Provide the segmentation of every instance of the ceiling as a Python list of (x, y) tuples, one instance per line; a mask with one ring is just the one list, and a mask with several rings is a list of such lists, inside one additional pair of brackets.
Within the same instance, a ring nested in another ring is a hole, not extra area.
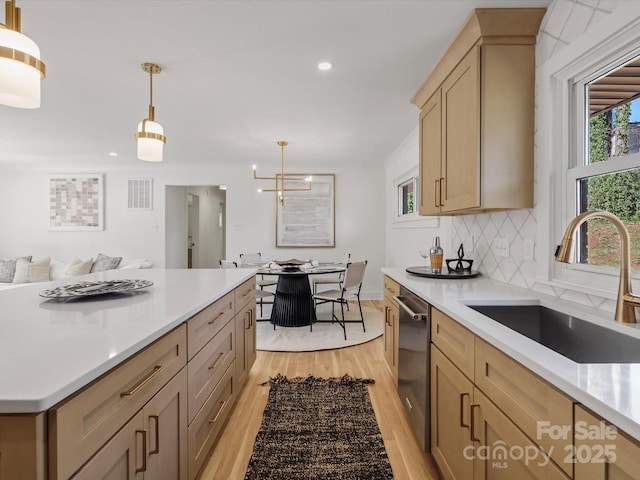
[[(536, 7), (549, 5), (551, 0), (422, 0), (224, 1), (16, 0), (22, 11), (22, 32), (38, 43), (48, 76), (42, 83), (42, 106), (35, 111), (0, 106), (0, 166), (35, 164), (59, 168), (144, 168), (147, 164), (136, 159), (134, 134), (137, 124), (148, 114), (149, 76), (140, 69), (141, 62), (156, 62), (164, 70), (152, 80), (156, 120), (163, 125), (167, 138), (163, 168), (219, 164), (247, 164), (280, 161), (279, 139), (290, 142), (285, 152), (287, 169), (300, 163), (317, 165), (348, 162), (379, 165), (417, 126), (418, 110), (408, 102), (474, 7)], [(333, 70), (321, 73), (315, 65), (324, 59), (334, 64)]]

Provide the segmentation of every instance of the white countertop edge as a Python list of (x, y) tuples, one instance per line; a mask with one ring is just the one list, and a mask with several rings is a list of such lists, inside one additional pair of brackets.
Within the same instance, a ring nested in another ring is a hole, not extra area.
[[(213, 293), (205, 300), (195, 305), (190, 309), (138, 341), (134, 344), (105, 361), (94, 369), (79, 377), (47, 396), (40, 398), (24, 398), (0, 399), (0, 414), (35, 414), (46, 411), (61, 401), (80, 390), (101, 376), (128, 359), (202, 310), (233, 290), (256, 274), (257, 268), (246, 269), (246, 274), (238, 280), (228, 282), (225, 288)], [(59, 281), (55, 283), (63, 283)]]
[[(628, 335), (640, 338), (640, 325), (622, 324), (594, 315), (592, 307), (577, 304), (546, 295), (481, 277), (472, 279), (438, 280), (423, 278), (411, 275), (401, 268), (383, 268), (381, 272), (404, 286), (439, 310), (453, 318), (481, 338), (505, 353), (560, 390), (636, 439), (640, 441), (640, 419), (633, 416), (630, 411), (623, 411), (586, 391), (568, 377), (577, 377), (577, 372), (582, 367), (588, 368), (589, 364), (579, 364), (520, 334), (468, 307), (467, 304), (518, 304), (527, 305), (538, 304), (579, 316), (580, 318)], [(434, 295), (429, 295), (424, 289), (416, 288), (416, 285), (423, 282), (435, 283), (444, 282), (454, 286), (456, 282), (470, 282), (486, 285), (485, 291), (496, 290), (492, 296), (478, 296), (461, 294), (456, 298), (452, 295), (441, 295), (439, 299)], [(615, 369), (620, 364), (604, 364)], [(621, 364), (625, 366), (637, 364)]]

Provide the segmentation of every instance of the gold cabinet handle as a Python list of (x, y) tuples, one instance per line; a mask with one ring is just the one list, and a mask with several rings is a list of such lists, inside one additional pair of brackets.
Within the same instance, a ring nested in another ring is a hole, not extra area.
[(480, 405), (476, 403), (472, 403), (474, 404), (470, 404), (470, 440), (473, 442), (478, 442), (482, 441), (479, 438), (475, 437), (475, 417), (474, 413), (476, 407), (480, 407)]
[(440, 179), (436, 179), (438, 180), (434, 180), (434, 205), (435, 207), (439, 207), (441, 206), (439, 202), (439, 189)]
[(216, 422), (223, 411), (227, 403), (226, 399), (225, 401), (220, 401), (220, 407), (216, 415), (213, 419), (212, 419), (207, 422), (211, 424)]
[(214, 323), (221, 317), (225, 314), (225, 311), (222, 311), (213, 319), (208, 322), (208, 325), (212, 325)]
[(156, 454), (160, 453), (159, 452), (159, 419), (158, 415), (149, 415), (149, 421), (151, 425), (151, 420), (153, 420), (155, 424), (155, 447), (154, 449), (149, 451), (149, 455)]
[(221, 361), (225, 354), (225, 352), (221, 352), (218, 357), (212, 365), (207, 368), (210, 370), (216, 368), (217, 364)]
[(144, 430), (136, 430), (136, 435), (140, 434), (142, 438), (142, 464), (141, 468), (136, 468), (135, 472), (138, 473), (145, 472), (147, 468), (147, 454), (146, 435), (146, 431)]
[(121, 397), (134, 395), (138, 391), (158, 374), (163, 367), (157, 364), (152, 371), (144, 378), (139, 382), (131, 389), (127, 391), (119, 393)]
[(256, 287), (253, 287), (251, 288), (245, 292), (242, 296), (244, 297), (248, 296), (254, 292), (255, 288)]
[(464, 397), (469, 397), (469, 393), (465, 392), (461, 392), (459, 400), (460, 404), (460, 427), (465, 428), (469, 428), (469, 425), (464, 423), (463, 419), (464, 415)]
[[(441, 176), (440, 181), (439, 199), (440, 205), (438, 206), (444, 206), (443, 196), (443, 191), (446, 187), (446, 180), (443, 176), (442, 178)], [(446, 195), (444, 195), (445, 199), (446, 197)]]
[(253, 311), (251, 310), (250, 309), (247, 313), (248, 318), (249, 322), (248, 326), (245, 328), (248, 330), (250, 330), (253, 324)]

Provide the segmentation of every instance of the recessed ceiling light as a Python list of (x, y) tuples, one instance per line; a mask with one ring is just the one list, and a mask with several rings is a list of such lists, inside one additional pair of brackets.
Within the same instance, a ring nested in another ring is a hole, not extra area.
[(328, 62), (320, 62), (318, 65), (318, 69), (324, 71), (331, 70), (333, 66), (332, 63)]
[(109, 152), (109, 156), (115, 157), (119, 155), (118, 154), (117, 152)]

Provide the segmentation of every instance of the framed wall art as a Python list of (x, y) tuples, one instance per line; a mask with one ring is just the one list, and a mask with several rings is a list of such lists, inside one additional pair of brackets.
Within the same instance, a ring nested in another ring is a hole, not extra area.
[(103, 174), (49, 174), (49, 231), (102, 231), (104, 227)]
[(335, 247), (335, 174), (287, 174), (287, 176), (304, 178), (310, 176), (312, 177), (311, 190), (306, 190), (307, 184), (303, 181), (286, 181), (286, 189), (300, 189), (301, 190), (285, 191), (284, 204), (281, 204), (276, 194), (276, 247), (284, 248), (299, 247)]

